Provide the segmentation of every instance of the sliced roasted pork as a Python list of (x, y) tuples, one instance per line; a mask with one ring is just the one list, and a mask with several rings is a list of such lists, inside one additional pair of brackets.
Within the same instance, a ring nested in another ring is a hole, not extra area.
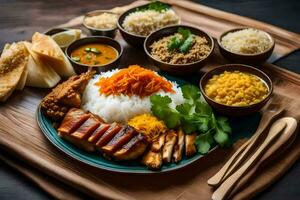
[(148, 143), (145, 136), (139, 134), (134, 137), (126, 144), (122, 146), (120, 150), (116, 151), (113, 155), (114, 158), (118, 160), (133, 160), (137, 158), (142, 155), (145, 151), (147, 147)]
[(100, 137), (96, 144), (96, 145), (99, 149), (100, 150), (102, 146), (106, 145), (122, 128), (122, 126), (121, 125), (117, 123), (112, 123), (114, 124), (111, 124), (109, 129)]
[(143, 154), (148, 144), (146, 137), (136, 131), (133, 127), (126, 125), (122, 125), (117, 123), (109, 124), (104, 123), (101, 118), (91, 113), (85, 113), (82, 109), (72, 108), (65, 116), (58, 130), (59, 135), (65, 139), (69, 141), (75, 145), (89, 152), (95, 151), (96, 149), (108, 156), (112, 157), (118, 160), (128, 160), (135, 159)]
[(114, 136), (114, 137), (110, 142), (101, 148), (103, 151), (109, 154), (114, 152), (128, 142), (133, 137), (138, 134), (133, 127), (126, 125)]
[(91, 135), (88, 139), (88, 141), (92, 143), (96, 143), (103, 134), (109, 129), (111, 125), (110, 124), (106, 124), (104, 123), (100, 125)]
[(67, 113), (60, 126), (58, 129), (58, 131), (59, 135), (63, 136), (63, 135), (72, 133), (76, 130), (88, 119), (90, 115), (85, 113), (83, 110), (75, 108), (71, 108), (68, 113)]

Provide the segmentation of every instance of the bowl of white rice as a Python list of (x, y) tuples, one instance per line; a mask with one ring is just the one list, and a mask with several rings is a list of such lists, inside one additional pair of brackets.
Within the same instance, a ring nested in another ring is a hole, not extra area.
[(254, 28), (245, 27), (241, 28), (237, 28), (229, 30), (223, 33), (218, 39), (218, 43), (221, 54), (226, 58), (231, 61), (237, 63), (247, 64), (251, 64), (255, 65), (260, 64), (266, 61), (271, 55), (274, 49), (275, 44), (274, 40), (270, 34), (264, 31)]
[(119, 14), (106, 10), (97, 10), (86, 13), (83, 20), (83, 25), (90, 31), (93, 36), (105, 36), (107, 37), (114, 38), (116, 34), (117, 30), (117, 19), (118, 21)]
[[(180, 18), (171, 7), (171, 5), (159, 2), (160, 1), (156, 1), (145, 5), (140, 6), (130, 9), (122, 14), (119, 18), (117, 24), (121, 34), (125, 41), (129, 44), (136, 47), (142, 48), (145, 38), (151, 33), (157, 30), (167, 26), (173, 25), (180, 24)], [(152, 4), (159, 4), (162, 9), (160, 10), (151, 9), (152, 7), (156, 8), (160, 6), (148, 6)]]

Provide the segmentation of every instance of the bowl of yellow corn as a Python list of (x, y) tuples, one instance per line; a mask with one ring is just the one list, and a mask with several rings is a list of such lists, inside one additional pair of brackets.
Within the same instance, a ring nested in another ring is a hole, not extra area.
[(237, 64), (226, 64), (218, 67), (208, 72), (201, 78), (200, 83), (200, 89), (206, 101), (216, 110), (221, 113), (232, 116), (238, 116), (245, 115), (259, 111), (267, 102), (270, 98), (273, 90), (273, 85), (271, 79), (262, 71), (256, 68), (247, 65)]

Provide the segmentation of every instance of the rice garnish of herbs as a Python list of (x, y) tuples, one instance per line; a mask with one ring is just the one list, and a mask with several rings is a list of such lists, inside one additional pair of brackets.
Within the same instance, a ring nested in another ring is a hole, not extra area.
[[(149, 113), (151, 113), (151, 107), (150, 96), (142, 97), (135, 95), (128, 96), (123, 94), (117, 95), (109, 95), (101, 94), (99, 88), (96, 84), (101, 78), (106, 77), (110, 77), (119, 71), (119, 69), (110, 71), (106, 72), (94, 76), (89, 82), (83, 94), (82, 108), (100, 116), (108, 123), (117, 122), (122, 123), (126, 123), (130, 119), (138, 115)], [(168, 96), (172, 99), (172, 103), (170, 103), (170, 107), (174, 108), (178, 105), (183, 103), (184, 99), (180, 88), (176, 82), (171, 82), (172, 88), (175, 92), (171, 93), (169, 92), (165, 92), (161, 90), (155, 93), (164, 96)]]

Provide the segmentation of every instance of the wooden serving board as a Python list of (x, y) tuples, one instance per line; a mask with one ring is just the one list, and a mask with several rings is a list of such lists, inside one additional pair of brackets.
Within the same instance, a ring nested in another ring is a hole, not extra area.
[[(23, 91), (15, 92), (7, 102), (0, 105), (0, 148), (7, 153), (22, 162), (27, 162), (28, 170), (16, 167), (25, 174), (30, 174), (32, 179), (36, 182), (45, 190), (57, 198), (66, 197), (70, 199), (79, 199), (68, 189), (70, 188), (95, 198), (117, 199), (193, 199), (201, 197), (201, 199), (210, 199), (212, 190), (206, 185), (206, 180), (217, 171), (240, 143), (235, 144), (234, 148), (226, 150), (222, 149), (215, 150), (212, 154), (184, 169), (172, 174), (141, 176), (111, 173), (90, 167), (68, 157), (53, 146), (41, 132), (35, 120), (36, 109), (41, 100), (49, 91), (44, 89), (27, 88)], [(279, 28), (249, 19), (184, 1), (167, 1), (173, 4), (176, 10), (181, 17), (183, 22), (198, 26), (216, 37), (222, 32), (230, 28), (245, 25), (249, 25), (269, 31), (276, 38), (275, 58), (281, 57), (299, 48), (300, 42), (299, 35)], [(300, 120), (300, 75), (285, 70), (271, 64), (265, 64), (258, 67), (266, 72), (272, 79), (274, 84), (274, 94), (271, 101), (278, 102), (284, 102), (287, 111), (285, 116), (293, 116)], [(300, 156), (300, 140), (298, 136), (295, 144), (284, 157), (276, 161), (276, 164), (269, 165), (268, 173), (261, 172), (250, 185), (237, 195), (234, 199), (248, 198), (258, 193), (282, 175)], [(130, 47), (118, 35), (117, 39), (121, 41), (124, 51), (120, 66), (125, 67), (131, 64), (137, 64), (155, 69), (147, 60), (146, 55), (141, 50)], [(198, 78), (206, 71), (224, 63), (228, 63), (220, 54), (217, 47), (209, 63), (199, 73)], [(76, 26), (80, 22), (81, 16), (63, 26)], [(128, 7), (145, 2), (140, 1), (134, 3)], [(53, 184), (53, 180), (62, 184), (61, 185)], [(2, 154), (1, 158), (5, 160)]]

